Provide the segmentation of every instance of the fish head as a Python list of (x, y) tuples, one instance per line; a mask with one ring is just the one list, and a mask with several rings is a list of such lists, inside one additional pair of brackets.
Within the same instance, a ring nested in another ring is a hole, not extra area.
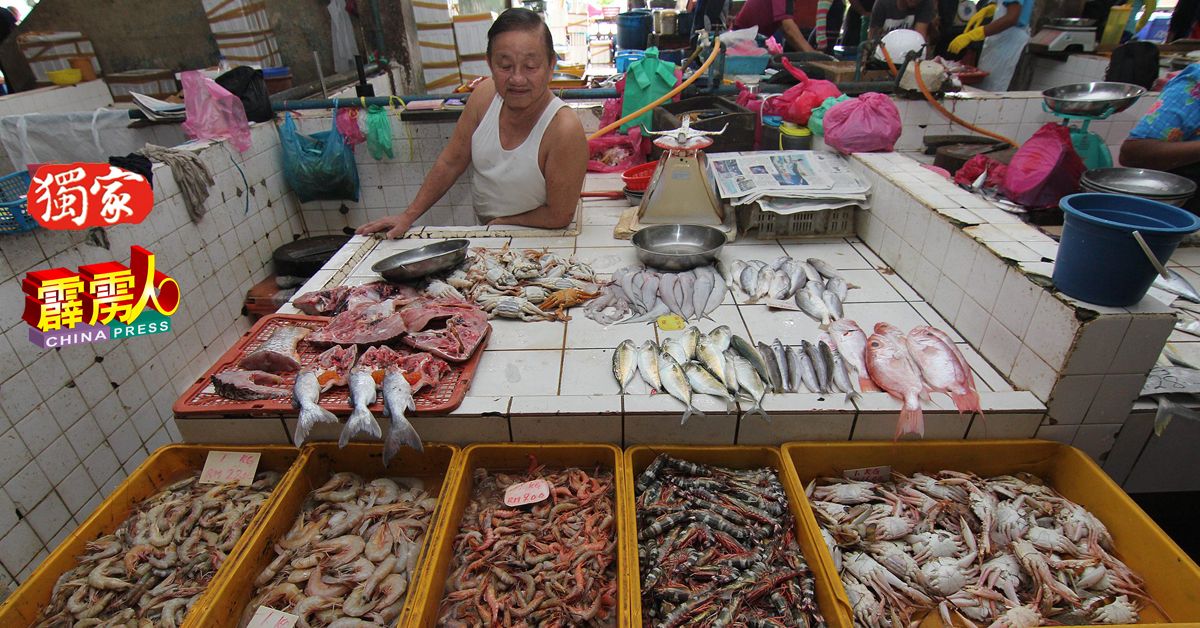
[(874, 327), (874, 332), (878, 334), (896, 336), (903, 336), (904, 332), (899, 328), (887, 322), (879, 322)]

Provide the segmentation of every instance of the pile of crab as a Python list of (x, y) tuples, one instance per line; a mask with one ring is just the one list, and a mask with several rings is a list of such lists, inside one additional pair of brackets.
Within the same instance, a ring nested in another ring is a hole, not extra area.
[(996, 628), (1021, 628), (1051, 624), (1136, 624), (1140, 610), (1155, 603), (1146, 592), (1143, 579), (1112, 554), (1112, 538), (1104, 524), (1086, 509), (1069, 500), (1031, 475), (986, 478), (950, 471), (934, 474), (894, 475), (893, 481), (880, 484), (825, 477), (808, 486), (808, 497), (853, 609), (856, 627), (907, 628), (935, 609), (949, 627), (953, 610), (978, 625)]
[(476, 303), (489, 314), (489, 318), (500, 317), (529, 321), (548, 320), (570, 320), (564, 310), (599, 296), (594, 272), (591, 267), (571, 256), (565, 257), (547, 250), (512, 250), (506, 246), (499, 249), (473, 248), (473, 254), (444, 278), (431, 280), (424, 291), (432, 296), (443, 298), (456, 298)]

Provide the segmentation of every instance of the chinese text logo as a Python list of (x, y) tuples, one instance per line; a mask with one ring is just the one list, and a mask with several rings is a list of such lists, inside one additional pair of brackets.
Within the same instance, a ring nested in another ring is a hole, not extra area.
[(143, 176), (108, 164), (77, 164), (54, 164), (41, 166), (32, 180), (27, 197), (29, 214), (43, 227), (54, 230), (81, 229), (96, 226), (102, 227), (122, 223), (141, 223), (149, 213), (153, 204), (153, 189)]

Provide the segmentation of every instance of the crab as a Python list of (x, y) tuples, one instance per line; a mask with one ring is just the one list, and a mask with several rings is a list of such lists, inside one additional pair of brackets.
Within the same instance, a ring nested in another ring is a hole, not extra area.
[(563, 312), (564, 308), (580, 304), (600, 296), (599, 292), (591, 293), (576, 289), (567, 289), (559, 290), (552, 293), (541, 303), (540, 308), (544, 311), (556, 310), (555, 315), (561, 320), (569, 320), (569, 316), (566, 316)]
[(1120, 595), (1111, 603), (1095, 609), (1092, 615), (1092, 620), (1102, 624), (1133, 624), (1138, 622), (1138, 611), (1136, 606), (1131, 603), (1126, 595)]
[(506, 296), (497, 295), (481, 297), (478, 302), (484, 311), (488, 312), (489, 318), (499, 317), (518, 319), (524, 321), (549, 320), (553, 318), (551, 314), (544, 312), (524, 298), (513, 296)]
[(517, 279), (532, 279), (540, 276), (542, 269), (538, 263), (525, 257), (516, 257), (509, 266), (509, 270)]
[(508, 270), (501, 267), (494, 267), (488, 269), (484, 274), (484, 278), (492, 287), (514, 286), (518, 283), (517, 278)]
[(521, 288), (518, 295), (534, 304), (539, 304), (545, 301), (550, 296), (550, 292), (539, 286), (526, 286)]
[(1041, 625), (1043, 620), (1042, 616), (1035, 605), (1030, 605), (1018, 606), (1009, 609), (987, 628), (1032, 628)]

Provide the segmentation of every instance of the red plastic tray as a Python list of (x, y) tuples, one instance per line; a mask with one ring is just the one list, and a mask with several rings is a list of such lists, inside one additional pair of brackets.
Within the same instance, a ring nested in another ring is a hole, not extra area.
[[(282, 314), (272, 314), (261, 319), (201, 377), (188, 388), (174, 404), (173, 411), (176, 416), (188, 418), (205, 418), (239, 416), (297, 416), (299, 411), (291, 406), (291, 396), (249, 401), (235, 401), (216, 394), (211, 385), (211, 375), (221, 372), (243, 370), (238, 364), (242, 357), (254, 351), (278, 328), (284, 326), (304, 326), (315, 330), (324, 326), (331, 317)], [(490, 326), (470, 360), (462, 363), (449, 363), (451, 372), (435, 386), (421, 390), (414, 398), (417, 414), (429, 415), (446, 414), (458, 407), (469, 388), (479, 360), (486, 347), (491, 330)], [(321, 395), (320, 405), (337, 415), (348, 416), (351, 412), (348, 387), (334, 387)], [(323, 349), (301, 340), (297, 348), (302, 366), (314, 363)], [(285, 382), (279, 386), (291, 391), (297, 373), (280, 373)], [(382, 403), (378, 402), (370, 407), (374, 413), (382, 412)]]

